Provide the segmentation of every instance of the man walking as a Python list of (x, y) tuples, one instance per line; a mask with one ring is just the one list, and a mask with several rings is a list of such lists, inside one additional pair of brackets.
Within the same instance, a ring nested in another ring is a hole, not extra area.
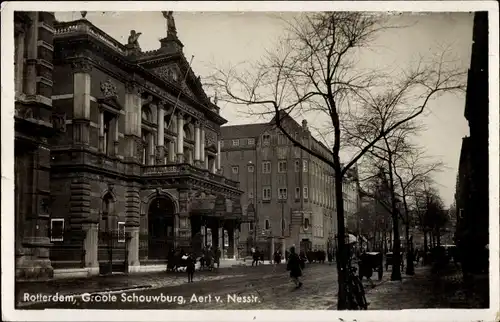
[(301, 260), (299, 256), (295, 251), (295, 247), (291, 247), (290, 249), (290, 253), (287, 265), (287, 270), (290, 271), (290, 276), (292, 280), (296, 286), (296, 288), (300, 288), (303, 284), (300, 280), (300, 278), (302, 275), (302, 269), (303, 265)]

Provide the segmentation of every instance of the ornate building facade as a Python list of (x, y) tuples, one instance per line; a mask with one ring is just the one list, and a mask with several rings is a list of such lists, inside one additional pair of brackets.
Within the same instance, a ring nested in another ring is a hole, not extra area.
[(53, 73), (52, 112), (60, 130), (47, 141), (50, 149), (49, 174), (45, 180), (50, 189), (44, 237), (50, 248), (50, 264), (56, 275), (72, 274), (92, 275), (117, 271), (128, 272), (163, 269), (170, 249), (175, 248), (198, 251), (206, 244), (223, 248), (229, 257), (234, 255), (238, 237), (238, 227), (241, 214), (239, 183), (220, 176), (220, 126), (227, 122), (219, 114), (219, 109), (204, 92), (200, 80), (192, 70), (182, 51), (183, 46), (177, 35), (172, 13), (163, 13), (168, 23), (167, 36), (160, 40), (160, 49), (147, 52), (141, 51), (138, 41), (140, 33), (131, 30), (127, 45), (122, 44), (83, 18), (75, 21), (54, 23), (53, 60)]
[[(245, 221), (249, 222), (241, 226), (240, 251), (245, 256), (252, 245), (257, 246), (268, 256), (275, 249), (280, 249), (284, 253), (285, 248), (294, 245), (302, 250), (326, 249), (329, 241), (333, 241), (336, 231), (336, 206), (334, 200), (334, 183), (333, 170), (323, 162), (294, 146), (272, 122), (268, 123), (225, 126), (221, 128), (223, 144), (221, 159), (224, 177), (240, 182), (240, 188), (244, 192), (241, 200)], [(300, 125), (288, 116), (282, 120), (289, 132), (294, 135), (310, 148), (329, 158), (328, 149), (312, 136), (305, 121)]]
[(46, 12), (15, 12), (14, 16), (15, 30), (14, 38), (15, 44), (14, 64), (15, 82), (15, 112), (14, 116), (15, 128), (15, 207), (15, 241), (16, 277), (20, 279), (42, 278), (52, 275), (52, 268), (49, 258), (49, 250), (51, 245), (49, 237), (50, 219), (50, 148), (49, 141), (51, 137), (57, 130), (59, 123), (57, 118), (53, 118), (51, 101), (53, 82), (52, 76), (53, 66), (52, 62), (54, 30), (53, 26), (54, 14)]

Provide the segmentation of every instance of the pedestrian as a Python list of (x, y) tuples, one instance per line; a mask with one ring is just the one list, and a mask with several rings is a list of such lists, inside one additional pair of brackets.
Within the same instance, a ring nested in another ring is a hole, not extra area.
[(188, 283), (192, 283), (193, 281), (195, 269), (196, 261), (194, 254), (190, 254), (187, 259), (187, 265), (186, 270), (188, 274)]
[(255, 249), (253, 252), (252, 256), (253, 260), (252, 263), (252, 265), (253, 267), (255, 263), (255, 266), (258, 266), (259, 257), (259, 253), (258, 249)]
[(299, 288), (304, 284), (300, 281), (300, 277), (302, 276), (302, 268), (303, 266), (302, 261), (298, 254), (295, 252), (295, 248), (291, 246), (287, 266), (287, 270), (290, 271), (290, 276), (295, 284), (296, 288)]
[(217, 247), (214, 257), (214, 261), (217, 265), (217, 268), (221, 267), (220, 266), (221, 251), (219, 247)]

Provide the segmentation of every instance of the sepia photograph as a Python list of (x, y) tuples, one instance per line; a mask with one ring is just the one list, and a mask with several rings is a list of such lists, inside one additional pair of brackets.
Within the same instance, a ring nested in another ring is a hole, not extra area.
[[(494, 319), (499, 306), (498, 166), (498, 4), (484, 1), (461, 11), (456, 1), (440, 10), (412, 1), (414, 10), (391, 9), (391, 1), (383, 9), (358, 3), (358, 8), (328, 6), (313, 10), (304, 4), (273, 4), (265, 1), (254, 10), (243, 11), (235, 6), (192, 7), (169, 4), (140, 3), (86, 6), (47, 2), (21, 10), (21, 2), (2, 17), (2, 29), (8, 24), (11, 42), (7, 43), (2, 32), (2, 60), (12, 56), (9, 75), (2, 75), (2, 284), (9, 280), (10, 289), (2, 289), (2, 306), (10, 306), (6, 321), (26, 312), (25, 320), (64, 310), (74, 316), (104, 310), (120, 310), (120, 316), (150, 310), (212, 310), (197, 316), (202, 320), (217, 310), (282, 310), (343, 312), (457, 309), (473, 312), (441, 317), (459, 320), (474, 316)], [(439, 315), (411, 312), (415, 321), (441, 320)], [(293, 313), (262, 315), (273, 320), (294, 320)]]

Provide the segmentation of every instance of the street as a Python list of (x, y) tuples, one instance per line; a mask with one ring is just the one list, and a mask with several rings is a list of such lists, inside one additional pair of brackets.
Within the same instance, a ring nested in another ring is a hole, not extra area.
[[(283, 264), (276, 267), (269, 265), (264, 265), (257, 267), (245, 267), (218, 273), (221, 277), (217, 280), (209, 279), (199, 281), (200, 277), (211, 273), (199, 273), (192, 285), (188, 283), (157, 287), (150, 289), (125, 292), (115, 292), (97, 295), (79, 297), (70, 302), (42, 303), (31, 305), (25, 309), (57, 308), (74, 309), (216, 309), (291, 309), (304, 308), (314, 310), (326, 309), (335, 305), (337, 293), (336, 268), (327, 264), (311, 264), (305, 269), (303, 278), (304, 286), (300, 289), (296, 289), (290, 280), (289, 275)], [(178, 279), (187, 278), (184, 273), (179, 273)]]

